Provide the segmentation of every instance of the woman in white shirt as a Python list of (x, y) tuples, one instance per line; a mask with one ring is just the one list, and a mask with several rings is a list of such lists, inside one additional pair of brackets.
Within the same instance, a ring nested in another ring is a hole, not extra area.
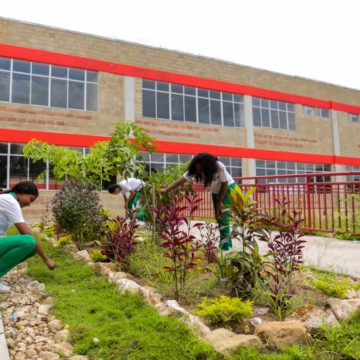
[(177, 180), (173, 183), (167, 186), (160, 191), (164, 194), (182, 185), (189, 180), (194, 180), (203, 184), (211, 190), (213, 203), (215, 211), (215, 216), (219, 226), (220, 236), (220, 248), (223, 250), (228, 250), (232, 248), (230, 225), (230, 209), (234, 204), (236, 198), (232, 195), (240, 190), (231, 176), (227, 171), (225, 165), (219, 161), (217, 157), (207, 153), (198, 153), (192, 160), (187, 170), (182, 177)]
[[(28, 227), (24, 220), (21, 208), (28, 206), (38, 198), (38, 190), (35, 184), (28, 181), (17, 183), (11, 190), (0, 193), (0, 278), (17, 265), (32, 256), (36, 253), (40, 255), (44, 262), (51, 270), (55, 268), (55, 262), (48, 258), (45, 252)], [(4, 236), (8, 228), (13, 223), (21, 235), (14, 236)], [(0, 282), (0, 293), (9, 292), (9, 288), (5, 284)]]
[(144, 214), (141, 208), (141, 189), (145, 186), (145, 182), (139, 179), (135, 178), (128, 178), (121, 181), (117, 184), (109, 186), (108, 190), (110, 194), (116, 195), (122, 192), (124, 199), (124, 203), (126, 214), (130, 217), (136, 208), (137, 212), (136, 216), (139, 221), (144, 221)]

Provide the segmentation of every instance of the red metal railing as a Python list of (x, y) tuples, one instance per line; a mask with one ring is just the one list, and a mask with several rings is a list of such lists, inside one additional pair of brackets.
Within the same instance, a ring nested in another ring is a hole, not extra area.
[[(252, 197), (256, 202), (257, 209), (261, 212), (277, 216), (281, 210), (279, 205), (275, 200), (281, 200), (285, 197), (289, 204), (287, 205), (289, 210), (294, 208), (301, 211), (304, 222), (304, 230), (313, 231), (344, 233), (358, 235), (360, 240), (360, 181), (347, 181), (348, 176), (360, 176), (360, 172), (337, 172), (288, 175), (249, 177), (235, 178), (241, 189), (245, 191), (252, 187), (257, 187)], [(213, 218), (213, 206), (210, 192), (197, 185), (195, 187), (197, 193), (203, 200), (195, 215), (201, 218)], [(329, 181), (321, 182), (324, 178)]]

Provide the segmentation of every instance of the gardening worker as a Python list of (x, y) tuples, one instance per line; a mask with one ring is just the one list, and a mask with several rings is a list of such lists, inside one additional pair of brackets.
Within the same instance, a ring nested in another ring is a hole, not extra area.
[(196, 182), (201, 182), (207, 187), (209, 187), (212, 193), (212, 198), (215, 211), (215, 216), (219, 226), (220, 236), (220, 250), (228, 250), (232, 248), (230, 225), (230, 208), (235, 207), (238, 201), (241, 191), (231, 176), (227, 171), (225, 165), (219, 161), (217, 157), (207, 153), (198, 153), (192, 160), (183, 176), (171, 184), (162, 189), (160, 192), (164, 194), (184, 184), (186, 181), (195, 179)]
[[(26, 224), (25, 224), (21, 208), (28, 206), (38, 198), (38, 190), (35, 184), (28, 181), (17, 183), (10, 191), (5, 191), (0, 194), (0, 278), (17, 265), (37, 253), (43, 260), (50, 270), (55, 269), (55, 262), (48, 258), (46, 254)], [(13, 223), (21, 235), (9, 236), (4, 236), (8, 228)], [(4, 283), (0, 281), (0, 293), (7, 293), (11, 289)]]
[(124, 199), (124, 204), (126, 213), (130, 218), (134, 210), (137, 210), (137, 214), (136, 216), (139, 221), (144, 221), (144, 214), (141, 208), (141, 189), (145, 186), (145, 182), (139, 179), (135, 178), (128, 178), (121, 181), (117, 184), (111, 185), (108, 189), (109, 193), (116, 195), (122, 192)]

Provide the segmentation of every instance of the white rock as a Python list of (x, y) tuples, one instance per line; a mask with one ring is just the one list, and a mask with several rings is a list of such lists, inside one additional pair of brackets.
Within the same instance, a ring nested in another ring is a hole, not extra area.
[(40, 357), (44, 360), (57, 360), (61, 359), (59, 354), (54, 353), (47, 351), (42, 351), (41, 353), (40, 351), (39, 357)]
[(140, 289), (140, 292), (143, 298), (147, 304), (152, 305), (156, 305), (161, 302), (162, 298), (162, 295), (158, 293), (156, 289), (151, 287), (146, 286), (142, 286)]
[(187, 314), (189, 315), (184, 315), (180, 320), (189, 326), (193, 329), (194, 333), (201, 337), (208, 335), (211, 331), (208, 326), (205, 325), (199, 317), (191, 314)]
[(37, 343), (45, 343), (47, 342), (47, 338), (43, 336), (38, 336), (36, 337), (34, 342)]
[(92, 340), (92, 344), (95, 345), (99, 344), (100, 342), (101, 341), (97, 338), (93, 338)]
[(170, 307), (166, 304), (162, 302), (161, 302), (156, 305), (155, 306), (160, 315), (164, 316), (168, 316), (172, 314), (173, 313), (173, 309), (169, 308)]
[(124, 293), (127, 291), (133, 294), (138, 294), (140, 291), (140, 285), (133, 281), (128, 279), (121, 279), (116, 282), (118, 290), (122, 293)]
[(348, 289), (346, 292), (346, 299), (352, 299), (357, 298), (357, 294), (355, 290), (351, 288), (352, 289)]
[(220, 328), (213, 331), (205, 337), (205, 340), (212, 344), (217, 352), (222, 352), (229, 355), (240, 346), (247, 347), (251, 347), (261, 349), (263, 346), (261, 341), (259, 337), (254, 335), (242, 335), (234, 333), (233, 332), (223, 328)]
[(47, 304), (43, 304), (39, 306), (38, 311), (39, 314), (46, 316), (49, 314), (49, 311), (51, 307), (52, 306)]
[(335, 298), (330, 298), (327, 302), (333, 312), (338, 320), (343, 320), (347, 319), (357, 312), (360, 308), (360, 299), (353, 299), (343, 300)]
[(56, 343), (52, 345), (51, 349), (59, 353), (60, 353), (66, 357), (70, 357), (73, 353), (73, 347), (71, 344), (64, 342), (60, 342), (62, 343)]
[(181, 315), (185, 315), (189, 314), (185, 309), (180, 306), (176, 300), (167, 300), (166, 303), (167, 306), (171, 309), (173, 313), (177, 313)]
[(79, 355), (75, 355), (73, 356), (68, 360), (88, 360), (88, 357), (87, 356)]
[(70, 335), (69, 330), (65, 329), (64, 329), (57, 332), (54, 337), (55, 341), (59, 341), (60, 342), (64, 341), (68, 341)]
[(91, 261), (90, 255), (89, 254), (87, 250), (81, 250), (77, 252), (76, 252), (75, 256), (74, 254), (75, 259), (80, 260), (87, 261), (85, 262)]
[(56, 332), (62, 329), (63, 325), (62, 327), (62, 322), (60, 320), (54, 319), (56, 320), (53, 320), (48, 323), (48, 327), (50, 331), (55, 333)]
[(110, 282), (116, 282), (117, 280), (126, 279), (127, 279), (127, 274), (124, 272), (114, 272), (110, 271), (108, 274), (109, 283)]
[(255, 317), (248, 320), (248, 321), (251, 325), (251, 326), (255, 328), (258, 325), (262, 324), (264, 322), (261, 318), (257, 317)]

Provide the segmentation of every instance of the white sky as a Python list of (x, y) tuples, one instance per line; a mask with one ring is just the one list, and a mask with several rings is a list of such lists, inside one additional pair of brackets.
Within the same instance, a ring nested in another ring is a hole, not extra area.
[(274, 71), (328, 82), (360, 90), (360, 0), (180, 0), (104, 0), (100, 1), (86, 0), (1, 0), (0, 16), (88, 33), (207, 56)]

